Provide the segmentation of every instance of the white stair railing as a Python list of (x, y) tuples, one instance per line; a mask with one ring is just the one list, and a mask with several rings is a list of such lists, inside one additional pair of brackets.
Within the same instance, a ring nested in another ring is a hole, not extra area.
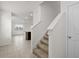
[(62, 16), (64, 13), (65, 12), (60, 12), (54, 20), (55, 21), (51, 21), (53, 22), (49, 25), (48, 30), (53, 30), (53, 29), (59, 21)]
[(65, 19), (66, 15), (65, 12), (60, 12), (58, 15), (50, 25), (48, 28), (49, 42), (49, 58), (54, 58), (52, 57), (57, 58), (67, 57), (66, 56), (66, 42), (65, 35), (66, 37), (65, 33), (65, 30), (66, 26), (65, 28), (65, 23), (66, 17)]

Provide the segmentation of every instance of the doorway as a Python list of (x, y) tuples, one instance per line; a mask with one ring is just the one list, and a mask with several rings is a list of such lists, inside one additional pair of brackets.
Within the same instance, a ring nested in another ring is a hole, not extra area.
[(67, 24), (68, 23), (67, 27), (69, 28), (67, 29), (68, 33), (67, 36), (68, 34), (68, 57), (71, 58), (79, 58), (79, 3), (75, 3), (77, 4), (74, 4), (68, 7), (67, 12), (68, 10), (68, 15), (67, 13), (68, 17), (68, 18), (67, 22), (68, 20)]

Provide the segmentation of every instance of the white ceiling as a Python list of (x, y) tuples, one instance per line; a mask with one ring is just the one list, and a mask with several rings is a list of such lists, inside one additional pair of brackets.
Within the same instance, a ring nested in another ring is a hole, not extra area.
[(43, 2), (44, 1), (1, 1), (0, 4), (1, 2), (1, 6), (3, 9), (12, 10), (10, 11), (16, 14), (21, 16), (25, 16), (30, 12), (32, 12), (35, 8), (39, 6), (39, 4)]

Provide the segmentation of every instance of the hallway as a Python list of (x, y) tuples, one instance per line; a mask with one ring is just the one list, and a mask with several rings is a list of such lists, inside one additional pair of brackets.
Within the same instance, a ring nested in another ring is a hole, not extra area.
[(30, 40), (26, 40), (24, 39), (24, 35), (16, 35), (18, 36), (13, 36), (13, 40), (11, 44), (7, 46), (4, 46), (0, 47), (0, 58), (31, 58), (36, 57), (32, 55), (31, 52), (31, 41)]

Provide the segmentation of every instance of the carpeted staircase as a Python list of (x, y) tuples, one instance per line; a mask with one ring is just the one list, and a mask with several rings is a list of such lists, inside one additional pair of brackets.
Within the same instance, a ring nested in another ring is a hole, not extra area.
[(48, 35), (46, 31), (46, 34), (45, 34), (37, 45), (37, 47), (33, 49), (33, 55), (34, 53), (37, 57), (42, 58), (48, 58)]

